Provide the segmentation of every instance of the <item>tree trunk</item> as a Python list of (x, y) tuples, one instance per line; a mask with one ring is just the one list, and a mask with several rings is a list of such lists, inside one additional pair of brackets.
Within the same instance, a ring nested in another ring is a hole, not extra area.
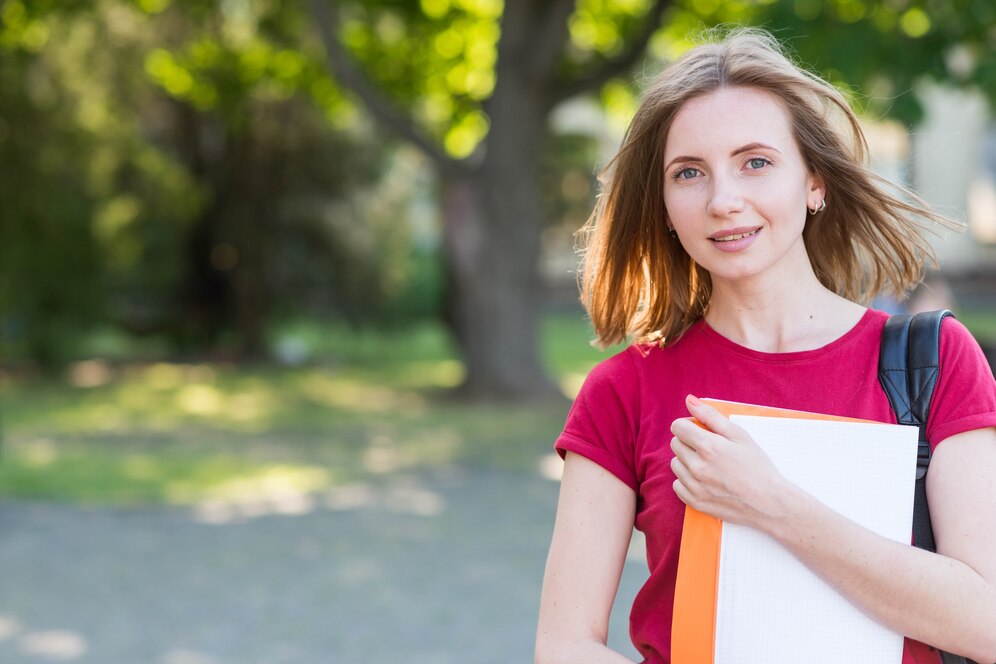
[(444, 176), (442, 204), (446, 252), (449, 258), (449, 317), (466, 363), (465, 392), (474, 397), (520, 398), (563, 398), (545, 371), (539, 355), (539, 316), (541, 296), (538, 262), (543, 218), (538, 187), (539, 153), (545, 134), (546, 111), (522, 92), (523, 77), (506, 76), (502, 91), (497, 91), (489, 107), (491, 122), (486, 158), (480, 168), (466, 174)]
[[(543, 62), (536, 62), (535, 40), (540, 37), (537, 18), (550, 9), (541, 2), (508, 2), (503, 18), (496, 87), (485, 108), (491, 123), (482, 166), (460, 175), (444, 175), (442, 206), (445, 232), (445, 246), (449, 261), (449, 316), (468, 369), (464, 389), (474, 397), (505, 398), (564, 398), (545, 372), (539, 353), (539, 314), (541, 310), (541, 285), (538, 273), (543, 216), (539, 187), (539, 163), (551, 104)], [(565, 13), (572, 2), (560, 8)]]
[(499, 184), (481, 174), (474, 176), (452, 177), (444, 181), (442, 202), (449, 269), (449, 316), (454, 335), (463, 355), (467, 371), (462, 390), (471, 398), (543, 398), (556, 396), (556, 389), (544, 371), (538, 353), (538, 281), (536, 277), (536, 242), (518, 243), (512, 237), (523, 234), (525, 224), (519, 219), (510, 220), (519, 208), (528, 207), (528, 202), (516, 201), (511, 204), (497, 200)]
[[(563, 398), (545, 372), (539, 354), (538, 316), (541, 297), (537, 266), (543, 221), (538, 188), (539, 152), (546, 134), (546, 121), (558, 93), (558, 67), (568, 35), (568, 22), (576, 0), (508, 0), (504, 3), (496, 69), (496, 88), (483, 107), (491, 122), (482, 159), (453, 160), (419, 129), (407, 114), (398, 110), (363, 73), (337, 38), (341, 21), (323, 0), (312, 0), (311, 6), (332, 72), (363, 101), (371, 114), (383, 124), (422, 149), (438, 165), (442, 186), (442, 209), (447, 270), (447, 317), (465, 359), (467, 374), (463, 389), (471, 396), (483, 398)], [(605, 81), (600, 77), (581, 90), (599, 87)]]
[[(198, 179), (210, 187), (211, 203), (194, 222), (185, 249), (185, 275), (178, 293), (180, 315), (173, 326), (176, 342), (188, 353), (216, 352), (226, 332), (234, 332), (236, 346), (224, 350), (246, 360), (262, 359), (266, 354), (264, 327), (270, 299), (265, 278), (265, 253), (268, 242), (268, 200), (275, 192), (267, 186), (272, 179), (269, 169), (269, 154), (260, 150), (252, 135), (234, 133), (184, 105), (177, 104), (179, 140), (188, 166)], [(233, 264), (216, 264), (211, 255), (221, 243), (230, 243), (237, 254)]]

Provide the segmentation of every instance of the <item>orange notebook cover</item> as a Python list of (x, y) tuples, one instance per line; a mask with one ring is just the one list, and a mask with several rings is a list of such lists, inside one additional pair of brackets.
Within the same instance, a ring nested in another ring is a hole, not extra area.
[[(673, 612), (671, 638), (671, 664), (713, 664), (715, 655), (716, 602), (718, 589), (718, 577), (723, 521), (686, 506), (680, 547)], [(711, 399), (701, 399), (728, 417), (735, 415), (741, 415), (855, 422), (869, 422), (865, 420)]]

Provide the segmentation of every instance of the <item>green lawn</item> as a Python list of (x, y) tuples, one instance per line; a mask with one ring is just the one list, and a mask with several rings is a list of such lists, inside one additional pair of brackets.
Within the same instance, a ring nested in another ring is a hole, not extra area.
[[(0, 460), (0, 495), (88, 503), (137, 504), (164, 502), (182, 504), (321, 491), (429, 467), (469, 466), (532, 469), (547, 455), (567, 413), (567, 401), (553, 405), (466, 404), (447, 397), (447, 389), (458, 384), (464, 371), (439, 327), (427, 326), (392, 334), (300, 326), (287, 332), (306, 343), (316, 355), (307, 365), (298, 367), (85, 362), (74, 365), (62, 381), (5, 377), (0, 387), (4, 439)], [(545, 322), (543, 334), (544, 357), (568, 398), (574, 395), (589, 368), (604, 355), (590, 347), (588, 327), (581, 315), (552, 317)]]
[[(480, 466), (532, 471), (547, 456), (567, 414), (568, 402), (552, 405), (465, 404), (446, 398), (446, 389), (458, 384), (464, 371), (439, 327), (425, 326), (392, 334), (300, 325), (282, 332), (311, 348), (313, 360), (300, 367), (83, 362), (73, 366), (63, 380), (14, 378), (0, 373), (0, 423), (4, 427), (0, 460), (0, 496), (121, 505), (156, 503), (190, 504), (316, 494), (432, 467)], [(558, 380), (566, 397), (573, 397), (590, 368), (606, 354), (590, 347), (590, 330), (580, 314), (549, 317), (543, 327), (543, 354), (551, 374)], [(979, 338), (996, 342), (996, 313), (976, 312), (959, 316)]]

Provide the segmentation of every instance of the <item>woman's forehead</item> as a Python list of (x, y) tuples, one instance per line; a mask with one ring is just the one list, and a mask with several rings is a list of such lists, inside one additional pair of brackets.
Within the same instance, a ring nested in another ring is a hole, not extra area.
[(719, 89), (693, 98), (684, 103), (675, 116), (666, 138), (665, 157), (692, 152), (697, 156), (707, 156), (697, 152), (705, 152), (730, 150), (752, 143), (763, 143), (782, 150), (795, 145), (790, 117), (781, 100), (773, 94), (765, 90), (751, 87), (730, 87)]

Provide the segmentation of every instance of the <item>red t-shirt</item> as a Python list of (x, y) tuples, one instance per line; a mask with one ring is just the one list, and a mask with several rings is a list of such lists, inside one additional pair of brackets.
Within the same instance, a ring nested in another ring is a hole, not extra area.
[[(672, 608), (684, 507), (672, 489), (670, 426), (675, 419), (689, 416), (684, 404), (686, 394), (893, 423), (897, 421), (878, 380), (877, 368), (881, 335), (888, 314), (869, 309), (854, 328), (829, 345), (815, 350), (774, 354), (747, 349), (721, 336), (700, 320), (674, 346), (635, 345), (597, 365), (590, 373), (572, 407), (555, 447), (563, 457), (570, 450), (599, 463), (637, 493), (635, 527), (646, 535), (649, 578), (636, 597), (630, 615), (630, 636), (646, 664), (662, 664), (670, 661)], [(931, 406), (927, 432), (932, 448), (954, 434), (996, 425), (996, 383), (986, 359), (970, 333), (955, 319), (943, 321), (940, 348), (940, 372)], [(937, 652), (907, 638), (902, 664), (939, 663)]]

